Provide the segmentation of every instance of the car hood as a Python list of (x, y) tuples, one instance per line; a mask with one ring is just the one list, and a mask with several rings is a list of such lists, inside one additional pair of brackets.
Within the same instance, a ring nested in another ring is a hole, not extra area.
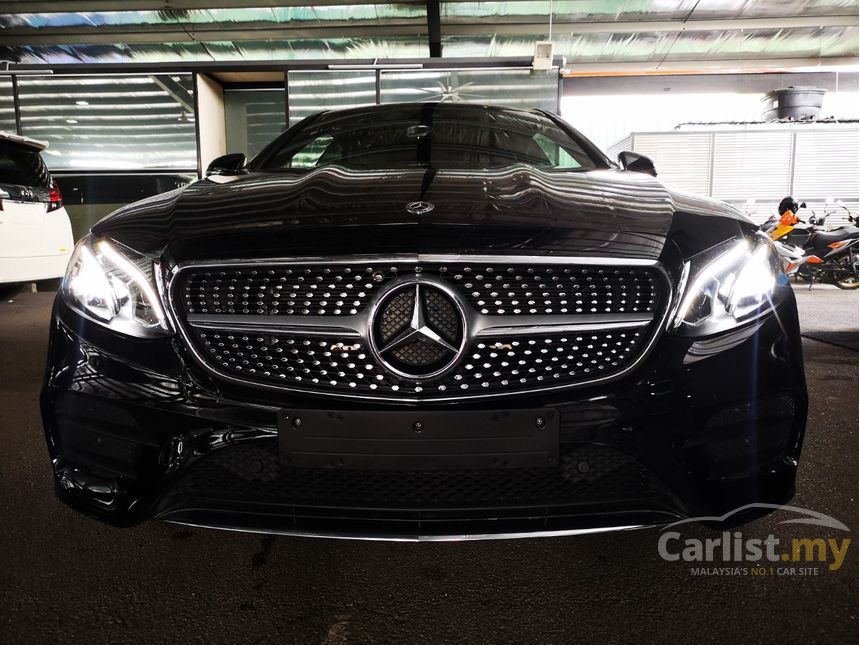
[[(148, 255), (166, 254), (174, 261), (240, 257), (298, 257), (367, 254), (375, 255), (449, 253), (517, 254), (524, 253), (657, 259), (674, 228), (681, 239), (693, 235), (692, 247), (706, 247), (752, 225), (738, 211), (724, 204), (673, 191), (649, 175), (617, 170), (581, 172), (544, 172), (527, 166), (515, 166), (493, 171), (466, 171), (423, 169), (391, 171), (357, 171), (331, 166), (300, 174), (253, 173), (235, 178), (212, 178), (123, 207), (98, 223), (92, 230)], [(410, 213), (406, 206), (417, 201), (432, 203), (432, 210), (421, 214)]]

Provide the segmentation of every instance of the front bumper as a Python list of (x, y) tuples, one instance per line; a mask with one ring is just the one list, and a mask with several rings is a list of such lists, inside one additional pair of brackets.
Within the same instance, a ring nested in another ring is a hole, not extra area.
[(71, 251), (55, 255), (20, 257), (0, 257), (0, 284), (10, 284), (59, 278), (63, 276), (70, 258)]
[[(358, 538), (435, 539), (564, 534), (662, 524), (682, 518), (720, 515), (751, 502), (786, 503), (792, 496), (807, 407), (799, 329), (792, 295), (774, 315), (717, 338), (700, 340), (663, 335), (648, 358), (632, 373), (611, 384), (537, 395), (511, 397), (501, 402), (447, 403), (415, 407), (280, 394), (216, 383), (188, 359), (177, 339), (143, 340), (125, 338), (86, 322), (58, 301), (55, 306), (46, 378), (42, 396), (42, 414), (59, 497), (73, 508), (111, 524), (127, 526), (152, 517), (203, 526), (277, 533)], [(560, 459), (554, 467), (455, 471), (379, 471), (293, 468), (283, 463), (278, 454), (277, 417), (283, 409), (384, 410), (488, 409), (548, 408), (560, 414)]]

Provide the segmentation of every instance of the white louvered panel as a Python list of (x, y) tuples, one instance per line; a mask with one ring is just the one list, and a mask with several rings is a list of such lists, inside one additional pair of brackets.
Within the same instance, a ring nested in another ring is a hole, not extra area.
[(613, 161), (617, 159), (618, 154), (623, 151), (632, 150), (632, 144), (633, 136), (628, 135), (611, 146), (606, 150), (607, 154)]
[(794, 189), (796, 198), (800, 200), (817, 200), (821, 198), (828, 198), (857, 201), (858, 197), (858, 134), (856, 130), (842, 130), (838, 131), (810, 131), (797, 133), (797, 144)]
[(746, 200), (727, 200), (725, 201), (735, 207), (755, 223), (760, 225), (766, 221), (777, 212), (778, 204), (781, 199), (775, 200), (771, 199), (758, 201), (749, 204)]
[[(840, 205), (832, 204), (826, 205), (823, 200), (806, 200), (806, 208), (800, 210), (798, 214), (803, 223), (807, 222), (814, 212), (820, 216), (829, 212), (825, 222), (827, 228), (847, 225), (849, 214), (856, 216), (860, 207), (857, 201), (844, 201)], [(735, 207), (757, 224), (761, 224), (776, 214), (779, 201), (770, 200), (757, 202), (750, 204), (743, 200), (727, 200), (728, 203)], [(840, 206), (843, 205), (849, 210), (847, 211)]]
[(788, 131), (780, 132), (749, 131), (745, 132), (716, 132), (714, 143), (714, 174), (712, 195), (718, 199), (737, 200), (753, 199), (766, 201), (771, 199), (777, 205), (780, 199), (789, 194), (792, 158), (792, 133)]
[(711, 135), (707, 133), (661, 133), (657, 134), (635, 134), (633, 139), (634, 151), (647, 156), (653, 160), (660, 180), (671, 186), (705, 196), (709, 194), (710, 161), (711, 149)]
[[(826, 204), (820, 200), (806, 200), (807, 208), (799, 211), (800, 218), (805, 221), (811, 216), (813, 210), (820, 216), (826, 213), (830, 213), (825, 220), (825, 227), (832, 228), (849, 224), (848, 219), (849, 213), (856, 217), (858, 213), (858, 200), (852, 200), (841, 201), (841, 205), (832, 204)], [(848, 213), (842, 206), (848, 209)]]

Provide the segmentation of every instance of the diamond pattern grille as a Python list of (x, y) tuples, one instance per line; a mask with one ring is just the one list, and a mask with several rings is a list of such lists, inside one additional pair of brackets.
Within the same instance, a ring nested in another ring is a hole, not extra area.
[(398, 360), (408, 365), (415, 366), (423, 366), (430, 365), (445, 358), (450, 352), (439, 345), (421, 338), (391, 352), (391, 354)]
[[(529, 391), (538, 388), (566, 385), (611, 375), (628, 365), (637, 358), (646, 339), (642, 330), (618, 330), (577, 334), (545, 334), (540, 336), (483, 339), (472, 346), (458, 366), (440, 379), (420, 383), (396, 377), (374, 362), (363, 342), (344, 342), (308, 335), (255, 334), (201, 330), (197, 335), (204, 355), (222, 371), (231, 375), (271, 384), (286, 384), (315, 391), (358, 393), (394, 398), (419, 395), (426, 399)], [(414, 361), (431, 360), (426, 355), (403, 358)]]
[(398, 266), (379, 264), (284, 266), (241, 268), (202, 269), (187, 272), (179, 289), (182, 306), (186, 314), (205, 313), (338, 316), (355, 314), (364, 308), (379, 290), (398, 277), (413, 275), (417, 267), (424, 274), (445, 278), (478, 311), (484, 314), (507, 315), (614, 313), (652, 313), (659, 305), (660, 287), (653, 270), (646, 267), (612, 267), (542, 265), (536, 264), (501, 265), (474, 264), (426, 265), (405, 264)]
[(396, 334), (409, 325), (414, 305), (415, 292), (411, 289), (404, 289), (391, 298), (386, 305), (380, 312), (380, 332), (382, 343), (388, 343)]
[[(391, 280), (421, 273), (438, 277), (460, 293), (466, 309), (492, 316), (521, 316), (564, 315), (576, 324), (577, 315), (654, 313), (654, 322), (647, 326), (572, 333), (483, 336), (468, 341), (462, 359), (449, 371), (434, 379), (409, 380), (399, 377), (377, 362), (364, 340), (271, 330), (263, 333), (185, 326), (191, 341), (201, 358), (219, 373), (268, 386), (383, 399), (409, 398), (427, 400), (524, 393), (540, 389), (571, 386), (612, 376), (629, 368), (647, 347), (669, 297), (656, 270), (650, 266), (613, 267), (525, 264), (488, 266), (462, 263), (441, 265), (380, 265), (286, 266), (185, 270), (174, 290), (176, 309), (180, 317), (199, 313), (265, 314), (271, 316), (310, 315), (336, 317), (364, 312), (375, 295)], [(455, 308), (442, 292), (431, 287), (423, 291), (425, 320), (454, 345), (457, 337)], [(414, 303), (414, 290), (406, 289), (394, 295), (380, 313), (380, 337), (387, 342), (409, 325)], [(448, 359), (440, 345), (419, 340), (392, 351), (390, 355), (404, 365), (429, 366)], [(296, 285), (306, 285), (306, 299), (296, 305)]]

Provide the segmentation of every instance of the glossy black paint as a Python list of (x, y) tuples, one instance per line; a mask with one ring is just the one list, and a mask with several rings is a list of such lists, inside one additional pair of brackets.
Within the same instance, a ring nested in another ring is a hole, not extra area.
[[(212, 178), (122, 208), (92, 228), (95, 234), (107, 236), (141, 252), (157, 256), (165, 253), (175, 261), (238, 257), (279, 257), (324, 255), (406, 253), (523, 253), (644, 258), (659, 258), (677, 212), (709, 218), (697, 233), (704, 244), (713, 245), (731, 235), (754, 230), (754, 226), (734, 209), (712, 201), (674, 192), (647, 175), (613, 169), (576, 173), (543, 172), (523, 165), (478, 175), (474, 172), (438, 171), (426, 186), (425, 171), (359, 172), (325, 167), (303, 175), (279, 175), (252, 173), (217, 184)], [(404, 206), (418, 200), (434, 203), (434, 211), (425, 215), (409, 215)]]
[(624, 169), (629, 171), (645, 173), (655, 177), (657, 176), (657, 172), (653, 162), (649, 157), (630, 151), (625, 151), (618, 154), (619, 161)]
[[(298, 176), (256, 172), (234, 177), (214, 177), (124, 207), (93, 227), (93, 232), (157, 259), (164, 274), (184, 261), (238, 258), (335, 257), (344, 255), (417, 253), (557, 255), (658, 260), (675, 286), (686, 259), (725, 240), (752, 234), (756, 227), (736, 210), (713, 201), (673, 191), (649, 175), (610, 167), (579, 173), (543, 171), (525, 165), (484, 172), (410, 170), (362, 173), (328, 166)], [(566, 444), (604, 446), (633, 457), (657, 478), (669, 493), (654, 508), (584, 505), (556, 517), (463, 524), (463, 517), (440, 517), (435, 533), (538, 531), (666, 522), (673, 518), (719, 513), (752, 501), (783, 503), (791, 498), (806, 416), (806, 395), (796, 309), (790, 291), (776, 313), (726, 334), (706, 339), (682, 338), (664, 331), (644, 363), (614, 383), (540, 394), (508, 397), (502, 402), (421, 403), (421, 410), (547, 408), (559, 411), (561, 441)], [(372, 523), (296, 519), (295, 511), (277, 506), (194, 508), (171, 492), (185, 472), (212, 453), (245, 442), (277, 442), (278, 413), (286, 409), (375, 410), (411, 409), (409, 405), (272, 392), (216, 380), (198, 366), (178, 336), (146, 340), (130, 339), (85, 320), (57, 299), (41, 408), (59, 496), (73, 507), (109, 523), (127, 525), (152, 517), (246, 529), (335, 534), (412, 535), (431, 530), (401, 516)], [(731, 478), (720, 475), (705, 449), (723, 417), (742, 418), (726, 431), (755, 446), (768, 421), (748, 411), (775, 397), (788, 397), (793, 408), (773, 450), (754, 448)], [(92, 452), (109, 445), (116, 438), (121, 459), (92, 459)], [(404, 207), (414, 201), (430, 201), (435, 207), (431, 213), (412, 215)], [(83, 448), (76, 445), (93, 428), (104, 443)]]
[(207, 168), (206, 175), (208, 176), (212, 175), (237, 176), (245, 173), (244, 167), (246, 164), (246, 158), (244, 154), (240, 153), (232, 153), (217, 158), (212, 161)]

